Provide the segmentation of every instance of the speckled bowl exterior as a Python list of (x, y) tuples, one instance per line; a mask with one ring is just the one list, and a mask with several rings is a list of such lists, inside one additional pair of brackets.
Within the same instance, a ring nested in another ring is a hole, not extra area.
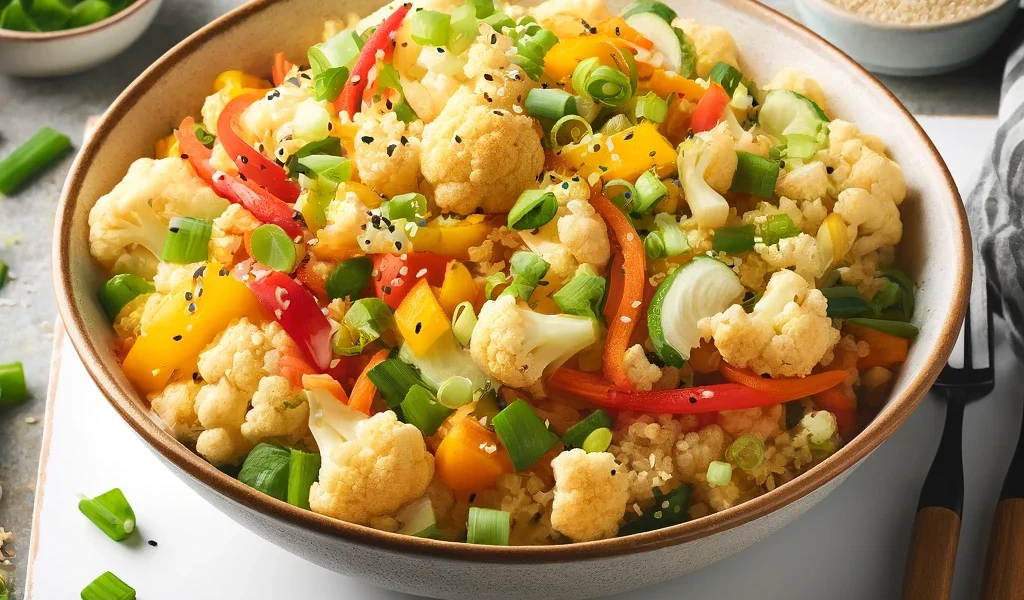
[(353, 11), (366, 14), (377, 5), (353, 0), (258, 0), (228, 14), (177, 46), (139, 77), (112, 105), (76, 160), (61, 201), (54, 242), (54, 270), (59, 308), (71, 339), (89, 372), (118, 412), (175, 474), (228, 516), (273, 543), (326, 568), (404, 592), (451, 598), (585, 598), (638, 588), (698, 569), (742, 550), (793, 520), (831, 492), (851, 470), (905, 420), (934, 380), (952, 349), (966, 306), (971, 269), (969, 232), (959, 196), (945, 165), (917, 123), (879, 83), (839, 51), (785, 17), (749, 0), (670, 0), (679, 13), (731, 29), (743, 52), (743, 70), (762, 82), (783, 66), (800, 67), (822, 83), (834, 113), (884, 137), (905, 171), (910, 196), (901, 207), (905, 226), (902, 260), (920, 286), (915, 322), (922, 329), (885, 407), (864, 432), (831, 457), (794, 480), (758, 498), (725, 511), (673, 527), (634, 536), (580, 544), (545, 547), (499, 547), (467, 545), (401, 536), (326, 518), (263, 495), (215, 469), (165, 433), (122, 374), (111, 348), (112, 332), (94, 296), (104, 277), (88, 254), (88, 217), (92, 204), (118, 182), (134, 159), (152, 155), (153, 143), (190, 114), (197, 114), (217, 72), (235, 68), (266, 75), (275, 50), (298, 58), (320, 37), (322, 20)]

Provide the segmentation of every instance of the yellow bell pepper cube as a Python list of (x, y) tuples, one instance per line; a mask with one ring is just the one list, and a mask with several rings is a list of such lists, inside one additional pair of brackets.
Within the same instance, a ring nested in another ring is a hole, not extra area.
[(668, 177), (676, 171), (677, 152), (652, 122), (645, 121), (640, 124), (610, 136), (595, 136), (583, 143), (566, 146), (555, 155), (554, 162), (556, 168), (577, 172), (589, 181), (591, 174), (600, 173), (600, 178), (606, 182), (616, 179), (634, 180), (645, 171), (653, 167), (660, 178)]
[(443, 335), (449, 334), (451, 328), (449, 320), (430, 287), (429, 282), (425, 278), (419, 280), (402, 301), (394, 315), (396, 327), (413, 353), (418, 356), (424, 356), (436, 341)]
[(162, 159), (180, 155), (178, 143), (176, 137), (173, 132), (171, 134), (157, 140), (155, 144), (154, 154), (156, 159)]
[(438, 294), (438, 301), (450, 320), (453, 315), (456, 306), (465, 301), (472, 303), (477, 298), (477, 285), (468, 268), (461, 262), (456, 260), (448, 263), (444, 279)]
[(557, 81), (569, 79), (577, 65), (585, 59), (593, 57), (597, 57), (602, 64), (617, 68), (622, 59), (618, 47), (629, 51), (629, 43), (620, 38), (597, 34), (564, 39), (555, 44), (544, 56), (544, 71), (553, 79)]
[(264, 312), (258, 300), (245, 284), (232, 277), (229, 272), (218, 263), (210, 262), (196, 272), (198, 276), (185, 280), (165, 298), (126, 356), (121, 368), (131, 382), (143, 395), (160, 391), (175, 377), (191, 376), (198, 356), (231, 322), (241, 317), (247, 317), (255, 321), (264, 320)]
[(372, 209), (380, 207), (384, 199), (363, 183), (352, 181), (346, 181), (339, 184), (336, 197), (341, 198), (345, 198), (350, 193), (352, 194), (368, 208)]
[(481, 245), (494, 228), (498, 226), (497, 222), (482, 215), (469, 215), (464, 219), (455, 221), (434, 219), (428, 222), (426, 226), (418, 228), (412, 237), (413, 247), (418, 252), (429, 252), (464, 261), (469, 260), (469, 248)]
[(243, 91), (269, 89), (273, 87), (270, 82), (254, 76), (245, 73), (239, 70), (229, 70), (221, 73), (216, 77), (213, 86), (213, 91), (216, 92), (226, 88), (233, 90), (239, 90), (239, 94)]

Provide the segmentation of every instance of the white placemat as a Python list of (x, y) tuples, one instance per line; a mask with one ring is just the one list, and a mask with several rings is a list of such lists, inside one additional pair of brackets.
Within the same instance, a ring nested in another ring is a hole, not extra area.
[[(327, 571), (287, 553), (224, 517), (173, 476), (125, 425), (96, 388), (58, 326), (54, 377), (47, 411), (31, 549), (20, 557), (29, 561), (27, 588), (28, 600), (75, 599), (86, 583), (109, 569), (137, 589), (141, 600), (288, 598), (397, 598), (402, 596)], [(872, 454), (833, 494), (793, 524), (747, 550), (700, 572), (620, 597), (637, 598), (889, 598), (897, 596), (918, 493), (938, 441), (943, 417), (942, 401), (929, 396), (901, 429)], [(997, 345), (998, 384), (993, 396), (968, 407), (965, 426), (966, 505), (955, 586), (957, 599), (977, 596), (991, 514), (1015, 441), (1022, 408), (1021, 393), (1024, 375), (1004, 342)], [(922, 118), (922, 122), (950, 164), (962, 190), (972, 180), (995, 123), (989, 119)], [(139, 535), (122, 545), (111, 541), (77, 511), (77, 493), (97, 494), (119, 486), (133, 504), (139, 520)]]

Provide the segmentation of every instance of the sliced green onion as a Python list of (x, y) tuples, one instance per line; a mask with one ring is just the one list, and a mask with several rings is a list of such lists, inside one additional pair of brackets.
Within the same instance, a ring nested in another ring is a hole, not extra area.
[(591, 432), (584, 441), (582, 448), (586, 453), (596, 453), (606, 451), (610, 445), (612, 440), (612, 433), (610, 429), (605, 427), (601, 427)]
[(618, 535), (623, 536), (654, 530), (682, 523), (689, 519), (689, 509), (691, 490), (690, 484), (682, 484), (666, 494), (662, 493), (656, 488), (654, 492), (654, 501), (651, 507), (643, 515), (624, 524), (619, 530)]
[(660, 17), (668, 23), (671, 23), (677, 16), (676, 12), (671, 8), (662, 2), (655, 0), (638, 0), (627, 6), (620, 15), (625, 18), (638, 13), (653, 13)]
[(468, 2), (452, 10), (450, 18), (450, 36), (446, 43), (447, 48), (456, 55), (460, 54), (470, 47), (478, 35), (477, 9), (472, 3)]
[(756, 196), (770, 198), (774, 193), (780, 167), (778, 162), (770, 160), (749, 152), (737, 151), (737, 167), (730, 188), (730, 192), (749, 193)]
[(406, 398), (409, 390), (416, 386), (421, 386), (422, 382), (413, 367), (397, 359), (390, 358), (383, 361), (374, 367), (366, 374), (381, 394), (389, 408), (394, 408), (400, 406)]
[(151, 293), (155, 291), (154, 284), (134, 274), (122, 273), (113, 276), (102, 286), (97, 295), (100, 304), (108, 318), (113, 322), (124, 306), (140, 295)]
[(437, 11), (424, 9), (413, 13), (410, 25), (410, 35), (417, 44), (428, 46), (445, 46), (451, 34), (451, 15)]
[(658, 229), (649, 233), (644, 240), (645, 253), (651, 258), (658, 259), (677, 256), (690, 250), (685, 233), (680, 228), (674, 216), (667, 213), (660, 213), (655, 216), (654, 222)]
[(847, 322), (884, 332), (898, 337), (907, 338), (911, 338), (916, 337), (919, 333), (919, 329), (915, 325), (906, 322), (866, 318), (849, 318)]
[(495, 12), (486, 17), (483, 17), (483, 22), (492, 27), (497, 32), (501, 34), (503, 29), (515, 28), (515, 22), (513, 19), (503, 12)]
[(346, 313), (334, 341), (334, 351), (344, 356), (355, 356), (361, 354), (364, 348), (369, 344), (380, 339), (384, 332), (393, 328), (393, 317), (390, 309), (385, 302), (377, 298), (364, 298), (355, 301)]
[(68, 23), (68, 28), (75, 28), (87, 26), (105, 19), (113, 14), (113, 10), (109, 3), (103, 0), (84, 0), (73, 7), (71, 17)]
[(23, 367), (21, 362), (14, 362), (6, 364), (0, 364), (0, 406), (12, 406), (23, 401), (28, 398), (28, 391), (24, 374)]
[(318, 231), (324, 228), (327, 223), (325, 210), (320, 200), (319, 186), (315, 189), (307, 189), (302, 191), (294, 206), (295, 210), (301, 214), (305, 223), (311, 231)]
[(503, 272), (498, 271), (485, 278), (485, 296), (488, 301), (494, 299), (494, 291), (499, 286), (507, 285), (510, 280)]
[(249, 454), (246, 458), (237, 477), (239, 481), (257, 490), (280, 500), (286, 501), (288, 496), (289, 481), (290, 453), (289, 449), (270, 443), (259, 443)]
[(513, 255), (510, 261), (510, 272), (512, 279), (507, 288), (500, 295), (512, 295), (528, 302), (532, 294), (550, 268), (550, 264), (532, 252), (520, 251)]
[(40, 28), (36, 25), (23, 6), (21, 0), (11, 0), (0, 12), (0, 29), (6, 29), (18, 31), (39, 32)]
[(162, 252), (162, 260), (172, 263), (183, 264), (205, 261), (208, 257), (208, 245), (212, 232), (212, 226), (210, 222), (200, 219), (188, 217), (172, 217), (170, 221), (167, 235)]
[(43, 31), (53, 31), (63, 28), (69, 21), (71, 16), (71, 12), (67, 5), (61, 0), (32, 0), (30, 4), (30, 13), (37, 26)]
[(574, 96), (563, 90), (551, 88), (534, 88), (528, 93), (525, 103), (525, 110), (530, 116), (550, 119), (555, 122), (567, 115), (576, 114), (576, 101)]
[(350, 180), (352, 170), (351, 163), (347, 158), (327, 155), (312, 155), (305, 157), (299, 158), (296, 162), (299, 168), (305, 169), (307, 174), (311, 173), (315, 174), (318, 179), (323, 179), (336, 184)]
[(732, 472), (732, 464), (720, 461), (713, 461), (709, 464), (706, 476), (707, 482), (713, 484), (721, 486), (727, 485), (731, 482)]
[(876, 312), (880, 313), (901, 301), (901, 286), (897, 283), (893, 281), (887, 281), (886, 285), (874, 295), (871, 301), (875, 308)]
[(587, 121), (589, 123), (593, 123), (601, 113), (602, 107), (598, 105), (590, 98), (581, 94), (577, 94), (574, 96), (576, 100), (577, 114)]
[(114, 541), (123, 541), (129, 538), (135, 530), (137, 522), (134, 511), (119, 488), (115, 488), (94, 498), (81, 497), (78, 508), (89, 520)]
[(723, 62), (717, 62), (708, 73), (708, 80), (719, 83), (731, 97), (739, 85), (743, 82), (743, 74), (734, 67)]
[(474, 544), (505, 546), (509, 545), (510, 523), (510, 513), (503, 511), (477, 507), (470, 507), (467, 525), (467, 543)]
[(194, 125), (193, 130), (200, 143), (206, 147), (212, 149), (216, 141), (216, 136), (210, 133), (202, 123), (198, 123)]
[(451, 409), (457, 409), (473, 401), (474, 391), (472, 380), (462, 376), (452, 376), (443, 382), (438, 390), (437, 397), (438, 402), (444, 406)]
[[(578, 143), (583, 139), (593, 135), (593, 131), (589, 122), (579, 115), (566, 115), (557, 121), (552, 127), (550, 134), (551, 145), (556, 151), (560, 149), (565, 145)], [(559, 133), (565, 134), (560, 140)], [(568, 136), (568, 141), (560, 141)]]
[(508, 228), (516, 230), (530, 230), (538, 228), (546, 224), (554, 218), (559, 206), (555, 194), (550, 191), (536, 189), (524, 190), (508, 214)]
[[(304, 159), (311, 156), (320, 155), (326, 155), (336, 157), (341, 157), (342, 153), (340, 138), (330, 136), (322, 140), (319, 140), (307, 143), (289, 157), (286, 169), (289, 175), (293, 176), (297, 173), (309, 175), (315, 174), (310, 166), (300, 163), (300, 159)], [(315, 163), (312, 163), (316, 166), (323, 166)]]
[(635, 187), (631, 182), (621, 179), (615, 179), (603, 185), (602, 193), (612, 201), (617, 206), (627, 212), (631, 212), (631, 208), (637, 197), (637, 191)]
[(755, 229), (754, 225), (742, 225), (744, 226), (722, 227), (714, 230), (714, 236), (712, 244), (713, 250), (720, 252), (739, 253), (748, 251), (753, 249), (755, 242)]
[(609, 136), (619, 133), (628, 129), (634, 125), (625, 114), (616, 114), (612, 116), (600, 127), (599, 132), (604, 135)]
[(108, 571), (99, 576), (84, 588), (81, 593), (81, 600), (136, 600), (136, 591), (131, 587), (111, 572)]
[(567, 448), (582, 448), (584, 443), (593, 431), (603, 428), (610, 428), (613, 422), (609, 414), (602, 409), (597, 409), (589, 415), (569, 428), (561, 439)]
[(633, 205), (632, 213), (642, 215), (649, 213), (659, 201), (668, 195), (668, 189), (653, 171), (644, 171), (636, 180), (635, 188), (637, 193), (636, 201)]
[(318, 73), (314, 77), (314, 95), (316, 100), (321, 101), (333, 102), (337, 99), (348, 80), (349, 72), (346, 67), (338, 67), (334, 68), (329, 68)]
[(497, 9), (493, 0), (469, 0), (468, 4), (472, 5), (475, 9), (475, 16), (479, 19), (484, 19), (496, 13)]
[(10, 600), (8, 589), (5, 582), (3, 572), (0, 572), (0, 600)]
[(363, 256), (347, 259), (337, 264), (326, 280), (326, 291), (330, 299), (349, 298), (357, 298), (370, 282), (373, 268), (371, 258)]
[(656, 123), (660, 123), (664, 122), (667, 116), (668, 108), (668, 102), (658, 96), (653, 92), (648, 92), (647, 94), (637, 99), (634, 113), (637, 120), (644, 119)]
[(425, 217), (427, 213), (427, 201), (424, 195), (417, 193), (405, 193), (393, 197), (387, 204), (388, 210), (388, 214), (382, 215), (393, 221), (400, 219), (404, 219), (410, 222), (415, 222)]
[(472, 303), (468, 301), (463, 301), (454, 308), (452, 319), (452, 331), (458, 343), (464, 347), (468, 346), (474, 329), (477, 323), (477, 318)]
[(309, 493), (312, 483), (317, 481), (321, 464), (321, 456), (317, 453), (309, 453), (290, 448), (287, 493), (287, 503), (309, 510)]
[(441, 404), (428, 389), (420, 385), (413, 385), (408, 391), (401, 405), (401, 409), (404, 421), (415, 426), (425, 435), (433, 435), (448, 416), (452, 414), (453, 410)]
[(254, 258), (260, 263), (274, 270), (289, 274), (294, 269), (296, 257), (295, 243), (281, 227), (275, 224), (263, 224), (251, 233), (250, 243)]
[(559, 441), (559, 437), (550, 430), (525, 400), (519, 399), (510, 404), (493, 418), (491, 422), (499, 438), (506, 449), (517, 472), (526, 470), (544, 455)]
[(55, 160), (70, 148), (70, 140), (67, 136), (48, 127), (44, 127), (38, 131), (27, 141), (0, 162), (0, 195), (10, 194), (27, 179)]
[(364, 37), (353, 30), (345, 30), (336, 34), (326, 41), (310, 47), (307, 53), (308, 61), (315, 77), (332, 69), (351, 67), (359, 54), (365, 42)]
[(771, 245), (778, 244), (779, 240), (798, 236), (802, 231), (796, 225), (788, 214), (777, 214), (767, 217), (766, 221), (757, 228), (758, 237), (761, 237), (761, 242), (766, 245)]
[(433, 538), (437, 536), (438, 532), (434, 510), (429, 497), (425, 496), (400, 509), (395, 515), (395, 519), (402, 525), (396, 532), (400, 534), (426, 538)]
[[(611, 107), (621, 106), (631, 99), (634, 89), (631, 85), (631, 76), (618, 69), (601, 64), (597, 57), (590, 57), (580, 62), (575, 69), (572, 76), (572, 84), (577, 93), (585, 94), (600, 104)], [(627, 50), (623, 55), (630, 55)]]
[(598, 320), (601, 313), (607, 287), (607, 280), (597, 274), (590, 265), (584, 264), (579, 267), (575, 275), (559, 290), (551, 296), (562, 313), (588, 317), (594, 320)]
[(739, 467), (747, 471), (751, 471), (761, 465), (764, 459), (764, 445), (759, 438), (748, 435), (742, 435), (733, 442), (728, 451), (728, 458)]

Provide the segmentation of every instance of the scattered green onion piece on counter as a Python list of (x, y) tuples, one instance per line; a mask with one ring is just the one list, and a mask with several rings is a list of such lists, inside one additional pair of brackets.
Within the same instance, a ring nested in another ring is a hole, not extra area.
[(753, 249), (755, 242), (755, 229), (753, 225), (744, 225), (740, 226), (722, 227), (714, 230), (714, 236), (712, 244), (713, 250), (718, 252), (739, 253), (749, 251)]
[(115, 488), (94, 498), (81, 497), (78, 508), (89, 520), (114, 541), (123, 541), (129, 538), (135, 530), (137, 523), (135, 513), (122, 492), (119, 488)]
[(453, 409), (457, 409), (473, 401), (474, 391), (472, 380), (462, 376), (452, 376), (443, 382), (437, 392), (437, 401), (446, 408)]
[(627, 6), (622, 12), (621, 17), (626, 18), (634, 14), (643, 13), (653, 13), (665, 20), (667, 23), (671, 23), (677, 16), (676, 12), (671, 8), (665, 4), (656, 0), (638, 0)]
[(613, 423), (612, 419), (608, 413), (602, 409), (597, 409), (586, 417), (570, 427), (562, 438), (564, 445), (569, 448), (582, 448), (586, 440), (593, 431), (603, 428), (610, 428)]
[(68, 28), (74, 28), (83, 27), (104, 20), (113, 14), (113, 9), (105, 0), (84, 0), (73, 7), (70, 21), (68, 23)]
[(321, 101), (334, 102), (340, 94), (349, 77), (349, 70), (345, 67), (336, 67), (327, 69), (318, 73), (314, 77), (314, 95), (316, 100)]
[(433, 435), (448, 416), (454, 411), (439, 402), (431, 391), (421, 385), (412, 385), (401, 404), (401, 408), (404, 421), (415, 426), (425, 435)]
[(659, 201), (668, 195), (668, 190), (666, 186), (657, 176), (653, 171), (644, 171), (637, 179), (635, 185), (637, 194), (636, 201), (633, 205), (631, 213), (638, 215), (643, 215), (649, 213)]
[(495, 12), (481, 20), (485, 23), (492, 27), (496, 32), (501, 33), (503, 29), (507, 29), (515, 27), (515, 22), (513, 19), (503, 12)]
[(599, 132), (604, 135), (611, 136), (626, 130), (634, 125), (625, 114), (616, 114), (612, 116), (600, 127)]
[(559, 290), (553, 294), (552, 298), (563, 313), (572, 315), (585, 316), (597, 321), (601, 314), (607, 288), (607, 280), (596, 273), (591, 266), (585, 263), (577, 269), (576, 274)]
[(452, 319), (452, 330), (455, 337), (459, 344), (464, 347), (468, 346), (474, 329), (477, 323), (477, 318), (472, 303), (468, 301), (463, 301), (454, 308)]
[(708, 467), (706, 478), (709, 483), (721, 486), (727, 485), (731, 482), (732, 472), (732, 464), (720, 461), (712, 461)]
[(424, 195), (417, 193), (406, 193), (395, 196), (387, 203), (388, 209), (388, 214), (384, 216), (393, 221), (399, 219), (404, 219), (410, 222), (415, 222), (425, 217), (427, 213), (427, 201)]
[(748, 435), (744, 435), (737, 438), (731, 445), (728, 451), (728, 458), (739, 467), (744, 470), (750, 471), (758, 467), (763, 463), (765, 450), (764, 445), (758, 438)]
[(344, 260), (336, 265), (326, 280), (326, 291), (330, 299), (349, 298), (356, 299), (371, 281), (373, 267), (371, 258), (363, 256)]
[(295, 506), (309, 510), (309, 493), (312, 483), (317, 481), (321, 464), (321, 456), (317, 453), (310, 453), (299, 450), (290, 448), (287, 493), (287, 502)]
[(21, 402), (28, 398), (28, 390), (21, 361), (6, 364), (0, 364), (0, 406), (12, 406)]
[(612, 433), (610, 429), (605, 427), (601, 427), (591, 432), (587, 437), (583, 443), (582, 448), (586, 453), (596, 453), (606, 451), (610, 445), (612, 440)]
[(254, 258), (260, 263), (274, 270), (289, 274), (295, 267), (296, 255), (295, 244), (285, 231), (279, 226), (275, 224), (264, 224), (252, 232), (250, 242)]
[(30, 3), (30, 13), (36, 25), (43, 31), (52, 31), (61, 29), (67, 25), (70, 20), (71, 15), (71, 11), (65, 3), (61, 0), (32, 0)]
[(18, 187), (27, 179), (55, 160), (70, 148), (70, 138), (48, 127), (44, 127), (35, 133), (33, 137), (17, 148), (0, 162), (0, 196), (9, 194)]
[(484, 545), (509, 546), (510, 524), (510, 513), (503, 511), (477, 507), (469, 508), (467, 527), (467, 543)]
[(576, 114), (576, 97), (561, 89), (547, 88), (535, 88), (530, 90), (525, 101), (525, 110), (530, 116), (550, 119), (555, 122), (567, 115)]
[(365, 40), (362, 36), (353, 30), (344, 30), (334, 35), (326, 41), (310, 47), (307, 52), (308, 61), (315, 77), (331, 69), (351, 67), (363, 47)]
[[(108, 318), (113, 322), (124, 306), (140, 295), (151, 293), (155, 291), (154, 284), (137, 275), (126, 273), (122, 273), (113, 276), (101, 287), (97, 295), (100, 304)], [(0, 268), (0, 281), (2, 281), (2, 268)]]
[(624, 211), (629, 212), (637, 196), (637, 192), (636, 188), (631, 182), (621, 179), (618, 179), (607, 182), (602, 189), (602, 193), (607, 197), (617, 206)]
[(748, 152), (737, 151), (737, 166), (730, 189), (731, 192), (748, 193), (756, 196), (768, 198), (772, 197), (780, 170), (779, 163)]
[(533, 252), (525, 251), (519, 251), (514, 254), (510, 261), (510, 274), (512, 278), (510, 283), (500, 295), (512, 295), (524, 301), (528, 302), (533, 293), (549, 270), (550, 264)]
[(559, 437), (550, 430), (525, 400), (517, 399), (492, 418), (491, 422), (499, 438), (506, 449), (517, 472), (528, 469), (559, 441)]
[(411, 17), (410, 28), (410, 35), (416, 43), (426, 46), (445, 46), (451, 34), (451, 16), (447, 13), (425, 9), (414, 12)]
[(742, 73), (734, 67), (723, 62), (717, 62), (708, 73), (708, 80), (720, 83), (727, 93), (732, 96), (738, 86), (742, 83), (743, 77)]
[[(593, 130), (589, 121), (578, 115), (566, 115), (560, 119), (552, 126), (550, 134), (551, 147), (557, 151), (566, 145), (578, 143), (583, 139), (593, 135)], [(568, 141), (562, 142), (559, 136), (560, 132), (566, 134)]]
[[(618, 69), (601, 64), (597, 57), (592, 57), (582, 60), (572, 73), (572, 85), (575, 90), (588, 96), (598, 103), (610, 107), (618, 107), (629, 101), (633, 94), (634, 89), (631, 85), (631, 76)], [(627, 50), (623, 55), (630, 55)]]
[(389, 408), (394, 408), (400, 406), (406, 398), (409, 391), (415, 386), (421, 386), (422, 382), (413, 367), (397, 359), (390, 358), (383, 361), (371, 369), (367, 375), (370, 380), (376, 387), (381, 394)]
[(916, 337), (919, 333), (919, 329), (914, 325), (907, 322), (886, 320), (867, 318), (849, 318), (847, 322), (873, 329), (899, 337), (906, 338), (911, 338)]
[(658, 96), (653, 92), (648, 92), (647, 94), (637, 99), (635, 107), (635, 116), (637, 120), (645, 119), (654, 123), (660, 123), (664, 122), (667, 116), (668, 108), (668, 102)]
[(538, 228), (546, 224), (552, 220), (557, 212), (559, 206), (555, 194), (550, 191), (535, 189), (530, 189), (522, 192), (512, 208), (508, 214), (508, 228), (516, 230), (530, 230)]
[(188, 217), (172, 217), (169, 222), (168, 233), (162, 251), (162, 260), (172, 263), (183, 264), (205, 261), (208, 257), (208, 245), (212, 232), (212, 226), (209, 221)]
[(260, 443), (248, 454), (238, 474), (238, 480), (247, 485), (263, 493), (283, 501), (287, 501), (289, 481), (290, 453), (289, 449), (270, 443)]
[(206, 147), (212, 149), (216, 141), (216, 136), (210, 133), (202, 123), (198, 123), (194, 125), (193, 131), (200, 143)]
[(10, 30), (32, 32), (39, 32), (40, 28), (35, 23), (26, 11), (21, 0), (11, 0), (0, 13), (0, 28)]
[(395, 515), (395, 519), (401, 524), (396, 533), (426, 538), (436, 538), (439, 534), (436, 523), (436, 518), (432, 504), (428, 496), (424, 496), (399, 510)]
[(761, 242), (767, 245), (772, 245), (777, 244), (780, 240), (797, 236), (803, 231), (796, 225), (788, 214), (777, 214), (767, 217), (766, 221), (757, 228), (758, 237), (761, 237)]
[(450, 17), (450, 35), (445, 45), (452, 53), (459, 55), (471, 46), (478, 34), (477, 9), (472, 3), (468, 2), (452, 10)]
[(497, 10), (497, 9), (493, 0), (469, 0), (469, 2), (475, 9), (475, 14), (478, 19), (484, 19), (494, 14)]
[(654, 493), (654, 501), (651, 507), (642, 515), (624, 524), (619, 530), (618, 535), (622, 536), (655, 530), (685, 522), (689, 519), (689, 509), (691, 490), (690, 484), (682, 484), (666, 494), (662, 493), (656, 489)]
[(136, 591), (131, 587), (111, 572), (108, 571), (99, 576), (84, 588), (81, 593), (81, 600), (136, 600)]
[(8, 266), (2, 261), (0, 261), (0, 289), (2, 289), (7, 282), (8, 272)]

